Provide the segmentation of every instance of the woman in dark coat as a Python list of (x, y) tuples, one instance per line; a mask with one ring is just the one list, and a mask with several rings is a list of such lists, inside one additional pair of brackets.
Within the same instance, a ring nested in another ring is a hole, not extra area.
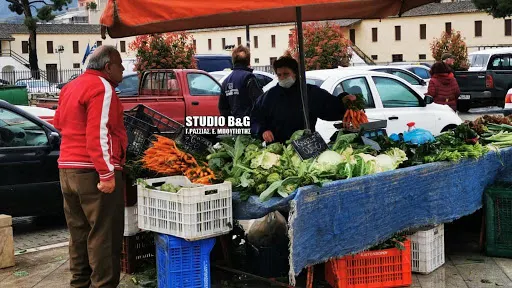
[(457, 100), (460, 94), (460, 90), (457, 82), (450, 68), (445, 63), (441, 62), (437, 62), (432, 66), (430, 71), (431, 77), (428, 87), (427, 95), (433, 96), (435, 103), (450, 106), (456, 112)]
[[(295, 131), (305, 129), (304, 118), (298, 76), (298, 62), (290, 56), (283, 56), (274, 62), (273, 67), (280, 83), (259, 97), (251, 113), (251, 131), (254, 136), (268, 143), (275, 142), (284, 142), (289, 139)], [(311, 84), (307, 84), (307, 89), (311, 130), (314, 131), (316, 122), (318, 118), (328, 121), (342, 120), (346, 109), (343, 103), (343, 99), (354, 101), (356, 97), (347, 93), (343, 93), (337, 97), (334, 96), (325, 90)]]

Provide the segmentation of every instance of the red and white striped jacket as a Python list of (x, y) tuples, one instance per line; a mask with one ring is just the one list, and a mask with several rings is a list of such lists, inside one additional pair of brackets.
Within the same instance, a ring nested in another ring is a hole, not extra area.
[(60, 169), (95, 169), (98, 173), (101, 181), (111, 180), (114, 176), (114, 170), (122, 170), (125, 160), (125, 153), (127, 145), (127, 137), (123, 119), (123, 108), (112, 84), (102, 72), (88, 69), (79, 77), (65, 85), (60, 94), (58, 106), (54, 120), (54, 125), (60, 132), (62, 137), (58, 165)]

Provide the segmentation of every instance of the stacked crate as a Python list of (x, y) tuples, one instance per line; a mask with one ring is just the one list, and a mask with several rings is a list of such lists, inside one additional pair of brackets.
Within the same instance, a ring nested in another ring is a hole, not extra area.
[[(232, 208), (232, 191), (230, 182), (210, 185), (192, 184), (186, 176), (173, 176), (145, 180), (145, 185), (139, 185), (137, 189), (138, 197), (137, 201), (138, 225), (141, 229), (155, 232), (156, 256), (159, 288), (182, 287), (210, 287), (210, 254), (215, 242), (215, 237), (229, 233), (233, 227)], [(176, 193), (172, 193), (148, 188), (148, 186), (157, 187), (167, 183), (183, 187)]]

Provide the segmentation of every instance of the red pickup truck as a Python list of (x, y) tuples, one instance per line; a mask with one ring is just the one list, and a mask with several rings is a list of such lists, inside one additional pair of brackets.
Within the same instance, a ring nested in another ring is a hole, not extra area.
[[(218, 98), (221, 93), (221, 85), (206, 72), (200, 70), (188, 69), (166, 69), (162, 70), (149, 70), (143, 73), (139, 86), (139, 95), (131, 96), (119, 96), (123, 104), (124, 110), (128, 110), (140, 104), (147, 106), (183, 124), (186, 116), (219, 116), (218, 103)], [(36, 106), (53, 109), (57, 109), (58, 99), (44, 98), (37, 100)]]

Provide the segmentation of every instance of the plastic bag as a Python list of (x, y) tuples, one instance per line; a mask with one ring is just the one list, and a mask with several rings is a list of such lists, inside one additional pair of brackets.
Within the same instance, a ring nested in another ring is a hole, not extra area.
[(404, 142), (419, 145), (429, 142), (434, 142), (435, 138), (431, 132), (427, 130), (421, 128), (417, 128), (407, 132), (402, 133), (399, 135), (395, 134), (397, 133), (392, 134), (389, 138), (394, 141), (398, 141), (402, 139)]
[(277, 244), (287, 240), (287, 225), (286, 220), (281, 213), (276, 211), (270, 213), (264, 217), (260, 219), (254, 221), (248, 230), (247, 235), (248, 242), (257, 247), (265, 247)]

